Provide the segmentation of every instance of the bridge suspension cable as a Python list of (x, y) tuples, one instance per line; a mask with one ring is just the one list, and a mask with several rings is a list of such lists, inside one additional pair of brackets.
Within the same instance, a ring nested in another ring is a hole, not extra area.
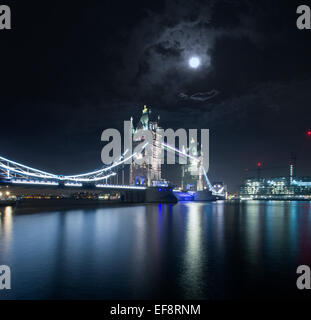
[[(200, 159), (192, 156), (178, 149), (163, 142), (162, 145), (164, 147), (169, 151), (172, 152), (176, 152), (181, 155), (197, 162), (198, 164), (200, 161)], [(210, 182), (205, 169), (202, 166), (202, 170), (209, 190), (210, 191), (214, 194), (217, 195), (223, 194), (224, 188), (222, 188), (218, 191), (214, 188)]]
[[(75, 175), (59, 175), (33, 168), (0, 156), (0, 168), (6, 178), (12, 178), (12, 173), (15, 173), (15, 179), (12, 180), (13, 183), (22, 183), (27, 182), (26, 178), (39, 178), (44, 180), (42, 181), (34, 181), (34, 183), (52, 183), (56, 180), (60, 180), (71, 181), (77, 185), (82, 182), (93, 182), (105, 180), (112, 176), (116, 175), (116, 173), (111, 171), (137, 155), (137, 151), (127, 157), (124, 156), (128, 153), (128, 148), (119, 158), (118, 160), (111, 165), (94, 171)], [(170, 152), (177, 153), (184, 157), (186, 157), (198, 163), (200, 162), (200, 159), (192, 156), (174, 147), (162, 142), (162, 147), (167, 149)], [(215, 194), (222, 194), (224, 188), (217, 191), (213, 187), (209, 180), (206, 172), (204, 168), (202, 168), (208, 189)], [(148, 144), (148, 142), (142, 146), (141, 151), (145, 149)], [(50, 179), (53, 181), (46, 181), (46, 179)]]
[[(16, 176), (17, 175), (24, 177), (29, 177), (45, 179), (62, 180), (67, 180), (79, 182), (91, 182), (103, 180), (107, 179), (111, 176), (116, 174), (101, 175), (111, 170), (124, 163), (138, 154), (136, 152), (126, 158), (124, 157), (128, 150), (126, 150), (120, 157), (119, 159), (110, 166), (94, 171), (86, 173), (75, 175), (58, 175), (54, 174), (44, 171), (33, 168), (8, 159), (0, 156), (0, 167), (6, 176), (10, 176), (10, 172), (14, 172)], [(147, 143), (141, 148), (144, 150), (148, 143)]]

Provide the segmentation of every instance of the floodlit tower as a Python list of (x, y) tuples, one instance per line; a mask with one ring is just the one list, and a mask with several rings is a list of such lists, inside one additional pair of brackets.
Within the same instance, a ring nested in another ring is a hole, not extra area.
[[(152, 143), (150, 156), (147, 162), (149, 162), (140, 165), (133, 162), (130, 167), (130, 184), (152, 186), (154, 181), (161, 181), (161, 153), (162, 149), (159, 123), (159, 116), (157, 121), (150, 121), (151, 110), (144, 106), (141, 117), (135, 129), (133, 126), (133, 130), (132, 134), (134, 135), (137, 130), (149, 130), (152, 134)], [(133, 139), (133, 149), (143, 140), (142, 138), (137, 140)]]
[[(198, 156), (198, 153), (196, 148), (192, 145), (192, 149), (191, 151), (189, 147), (187, 149), (183, 147), (182, 152), (187, 153), (191, 153), (198, 160), (194, 159), (188, 159), (189, 163), (183, 165), (182, 168), (182, 189), (184, 190), (199, 191), (204, 189), (203, 182), (203, 156), (205, 155)], [(193, 141), (190, 143), (193, 144)]]
[(289, 181), (290, 185), (291, 185), (296, 175), (296, 157), (294, 153), (291, 153), (290, 163), (289, 170)]

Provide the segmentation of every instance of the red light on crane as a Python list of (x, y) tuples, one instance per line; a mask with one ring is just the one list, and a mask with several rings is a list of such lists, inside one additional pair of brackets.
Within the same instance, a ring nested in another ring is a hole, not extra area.
[(307, 130), (306, 135), (309, 137), (311, 137), (311, 130)]
[(258, 162), (257, 165), (257, 167), (261, 167), (262, 163), (261, 165), (261, 162)]

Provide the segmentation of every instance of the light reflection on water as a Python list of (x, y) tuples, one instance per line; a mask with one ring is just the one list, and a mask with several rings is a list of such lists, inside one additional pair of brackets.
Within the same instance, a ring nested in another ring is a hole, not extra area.
[(203, 276), (203, 272), (202, 268), (204, 263), (203, 258), (204, 250), (202, 250), (203, 244), (201, 230), (202, 232), (202, 208), (203, 204), (190, 202), (186, 204), (187, 208), (186, 218), (186, 233), (185, 235), (186, 239), (185, 243), (184, 264), (184, 269), (182, 275), (182, 285), (185, 290), (185, 298), (188, 299), (196, 297), (199, 298), (202, 293)]
[(10, 206), (6, 206), (6, 207), (1, 209), (4, 209), (0, 211), (0, 235), (1, 239), (0, 246), (0, 251), (2, 250), (7, 252), (9, 249), (11, 238), (12, 226), (13, 220), (12, 216), (13, 212), (13, 208)]
[(11, 207), (0, 208), (0, 264), (10, 265), (12, 272), (12, 291), (0, 291), (0, 298), (31, 298), (35, 299), (46, 298), (93, 298), (116, 299), (171, 298), (208, 299), (295, 296), (299, 294), (295, 288), (297, 266), (301, 264), (311, 264), (311, 206), (309, 202), (279, 202), (275, 201), (230, 203), (223, 202), (209, 203), (182, 202), (175, 205), (160, 204), (73, 210), (44, 212), (33, 214), (27, 214)]

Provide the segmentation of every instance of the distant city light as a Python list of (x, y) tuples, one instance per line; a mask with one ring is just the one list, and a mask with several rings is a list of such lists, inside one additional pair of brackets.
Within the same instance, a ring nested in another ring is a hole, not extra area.
[(258, 162), (257, 165), (257, 167), (261, 167), (262, 163), (260, 162)]
[(308, 137), (311, 137), (311, 130), (308, 130), (306, 133)]

